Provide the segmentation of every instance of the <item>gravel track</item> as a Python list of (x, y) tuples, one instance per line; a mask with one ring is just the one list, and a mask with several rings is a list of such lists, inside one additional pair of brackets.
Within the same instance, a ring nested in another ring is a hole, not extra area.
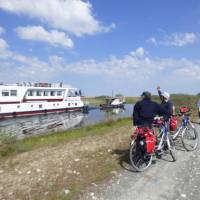
[[(101, 184), (93, 186), (88, 189), (87, 193), (81, 195), (80, 198), (82, 200), (88, 200), (92, 199), (101, 200), (180, 200), (184, 199), (191, 200), (196, 200), (200, 199), (200, 150), (199, 148), (193, 152), (187, 152), (179, 145), (177, 152), (178, 159), (176, 162), (172, 162), (169, 160), (158, 159), (154, 159), (156, 162), (147, 171), (140, 173), (134, 172), (128, 163), (124, 162), (124, 170), (123, 170), (111, 179)], [(199, 134), (200, 132), (200, 125), (195, 124)]]

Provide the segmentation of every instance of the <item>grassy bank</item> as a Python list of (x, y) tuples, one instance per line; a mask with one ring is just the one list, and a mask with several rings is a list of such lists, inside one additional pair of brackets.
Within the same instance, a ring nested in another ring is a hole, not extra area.
[[(196, 95), (180, 94), (171, 94), (171, 99), (175, 106), (178, 112), (179, 107), (182, 106), (186, 106), (190, 107), (191, 110), (196, 111), (197, 109), (196, 104), (198, 100), (200, 97)], [(89, 104), (92, 105), (100, 105), (98, 104), (106, 103), (105, 97), (103, 96), (99, 96), (101, 97), (84, 97), (83, 100)], [(135, 104), (139, 99), (140, 101), (140, 97), (125, 97), (127, 105), (128, 104)], [(153, 95), (152, 99), (157, 102), (159, 103), (160, 101), (160, 99), (158, 95)]]
[[(171, 99), (174, 103), (176, 106), (185, 105), (190, 106), (188, 107), (194, 108), (196, 107), (196, 103), (199, 98), (197, 95), (179, 94), (171, 94)], [(106, 103), (105, 96), (100, 96), (98, 97), (83, 97), (83, 101), (84, 101), (92, 105), (98, 105), (102, 103)], [(140, 97), (136, 96), (132, 97), (131, 96), (127, 96), (126, 99), (126, 103), (129, 104), (133, 104), (140, 100)], [(160, 103), (160, 99), (158, 95), (153, 95), (152, 99)]]
[(100, 96), (98, 97), (82, 97), (82, 101), (83, 100), (85, 104), (94, 105), (96, 106), (101, 104), (105, 104), (106, 102), (106, 96)]
[(112, 120), (100, 123), (82, 128), (66, 131), (64, 131), (47, 135), (33, 137), (21, 140), (14, 140), (12, 137), (10, 141), (8, 137), (7, 141), (5, 143), (0, 145), (0, 158), (5, 157), (16, 154), (33, 150), (37, 148), (48, 146), (54, 146), (59, 144), (60, 143), (65, 143), (81, 138), (92, 135), (103, 135), (105, 131), (106, 132), (111, 131), (111, 130), (128, 124), (131, 123), (130, 119), (126, 118), (127, 119), (119, 119), (115, 121), (112, 121)]
[(125, 162), (127, 159), (127, 150), (129, 146), (130, 136), (132, 129), (132, 124), (130, 119), (122, 119), (115, 121), (110, 121), (79, 129), (57, 133), (45, 136), (34, 137), (3, 146), (1, 146), (0, 175), (0, 185), (3, 185), (3, 190), (0, 194), (0, 199), (7, 199), (11, 200), (20, 199), (44, 199), (48, 200), (59, 199), (77, 199), (85, 190), (89, 186), (105, 179), (113, 176), (121, 167), (119, 163), (125, 157)]

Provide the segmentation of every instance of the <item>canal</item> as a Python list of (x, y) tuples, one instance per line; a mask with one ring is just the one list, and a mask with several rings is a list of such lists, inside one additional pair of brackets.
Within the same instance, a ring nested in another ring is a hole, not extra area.
[(110, 120), (115, 120), (120, 118), (131, 117), (133, 108), (133, 104), (127, 104), (122, 108), (118, 108), (106, 110), (101, 110), (97, 107), (89, 107), (88, 113), (73, 112), (69, 113), (62, 113), (45, 115), (41, 115), (29, 117), (21, 117), (10, 119), (0, 121), (0, 136), (8, 134), (16, 136), (19, 139), (36, 135), (46, 134), (54, 132), (67, 130), (75, 128), (85, 127), (85, 126), (94, 124)]

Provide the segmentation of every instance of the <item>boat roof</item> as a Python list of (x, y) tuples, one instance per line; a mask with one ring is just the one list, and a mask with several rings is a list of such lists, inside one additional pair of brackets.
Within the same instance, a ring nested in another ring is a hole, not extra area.
[(67, 89), (65, 88), (70, 89), (78, 89), (73, 87), (72, 87), (68, 85), (61, 83), (45, 83), (47, 82), (43, 83), (42, 82), (38, 83), (34, 83), (28, 82), (29, 83), (23, 82), (22, 83), (8, 84), (0, 83), (0, 87), (25, 87), (32, 88), (45, 89), (43, 88), (48, 89)]

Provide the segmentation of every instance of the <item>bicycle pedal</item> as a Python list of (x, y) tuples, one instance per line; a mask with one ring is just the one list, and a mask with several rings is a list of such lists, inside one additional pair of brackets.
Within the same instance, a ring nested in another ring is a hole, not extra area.
[(153, 159), (152, 164), (156, 164), (156, 160), (154, 160)]
[(156, 155), (156, 158), (161, 159), (162, 157), (161, 153), (160, 155)]
[(162, 156), (162, 152), (163, 151), (159, 150), (155, 153), (156, 157), (156, 158), (160, 159)]

